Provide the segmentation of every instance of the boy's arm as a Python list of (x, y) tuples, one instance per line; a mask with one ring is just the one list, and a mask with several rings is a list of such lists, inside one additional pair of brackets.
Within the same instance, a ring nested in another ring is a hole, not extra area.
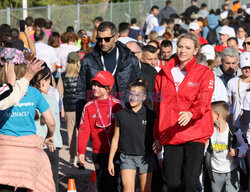
[(240, 158), (242, 158), (246, 153), (248, 149), (248, 145), (245, 140), (244, 141), (243, 135), (240, 129), (239, 128), (235, 134), (237, 138), (237, 143), (238, 147), (235, 148), (238, 149), (238, 154), (236, 155)]

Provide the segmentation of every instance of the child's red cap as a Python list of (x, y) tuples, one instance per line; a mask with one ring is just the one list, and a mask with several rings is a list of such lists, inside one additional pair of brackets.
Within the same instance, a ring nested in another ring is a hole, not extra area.
[(114, 83), (114, 78), (112, 74), (108, 71), (101, 71), (97, 73), (93, 79), (90, 80), (92, 81), (96, 81), (100, 83), (100, 84), (104, 86), (108, 86), (113, 87)]

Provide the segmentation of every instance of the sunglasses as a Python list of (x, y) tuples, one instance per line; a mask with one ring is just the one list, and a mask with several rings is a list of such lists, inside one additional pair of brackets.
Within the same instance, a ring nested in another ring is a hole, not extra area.
[(102, 38), (100, 37), (96, 37), (96, 39), (98, 43), (102, 42), (103, 39), (105, 42), (110, 42), (111, 38), (112, 38), (116, 35), (115, 34), (110, 37), (106, 37)]
[(245, 42), (244, 41), (243, 46), (245, 46), (247, 45), (245, 44), (250, 45), (250, 42)]

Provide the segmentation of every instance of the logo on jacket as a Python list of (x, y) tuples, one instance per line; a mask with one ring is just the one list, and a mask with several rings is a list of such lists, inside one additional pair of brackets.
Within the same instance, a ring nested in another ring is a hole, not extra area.
[(92, 117), (92, 118), (96, 118), (97, 117), (95, 113)]
[(142, 120), (142, 125), (147, 125), (147, 121), (146, 120)]
[(209, 82), (208, 88), (212, 88), (213, 90), (214, 86), (214, 82), (215, 81), (211, 80)]
[(199, 83), (189, 82), (187, 84), (188, 87), (194, 87), (199, 85)]

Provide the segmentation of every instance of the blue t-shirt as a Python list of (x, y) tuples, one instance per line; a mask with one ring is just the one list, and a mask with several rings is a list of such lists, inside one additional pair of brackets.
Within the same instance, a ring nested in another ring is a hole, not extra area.
[(33, 87), (29, 86), (26, 94), (21, 100), (18, 104), (6, 110), (2, 111), (0, 111), (0, 134), (7, 135), (17, 136), (34, 135), (36, 134), (36, 128), (34, 119), (35, 115), (35, 111), (37, 108), (39, 112), (42, 113), (48, 110), (49, 106), (47, 102), (44, 98), (40, 92), (40, 91)]

